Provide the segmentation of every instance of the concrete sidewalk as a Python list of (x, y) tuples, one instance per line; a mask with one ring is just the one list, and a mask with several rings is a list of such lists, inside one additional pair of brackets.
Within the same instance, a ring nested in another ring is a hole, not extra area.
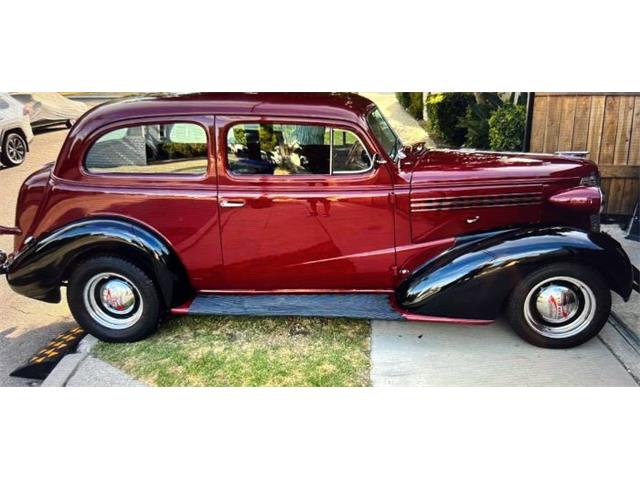
[[(621, 321), (634, 333), (636, 337), (640, 337), (640, 293), (633, 291), (628, 302), (624, 302), (618, 295), (612, 294), (612, 310)], [(640, 242), (626, 239), (625, 233), (619, 225), (615, 224), (602, 225), (602, 230), (610, 235), (618, 241), (622, 246), (632, 262), (636, 267), (640, 267)]]
[[(372, 325), (372, 382), (374, 386), (637, 386), (636, 381), (600, 338), (596, 338), (579, 347), (565, 350), (542, 349), (528, 344), (517, 336), (506, 323), (498, 322), (489, 326), (474, 326), (374, 321)], [(606, 330), (613, 328), (607, 325)]]
[(82, 362), (78, 367), (75, 372), (68, 380), (65, 386), (70, 387), (143, 387), (147, 385), (131, 377), (120, 370), (101, 360), (89, 355)]

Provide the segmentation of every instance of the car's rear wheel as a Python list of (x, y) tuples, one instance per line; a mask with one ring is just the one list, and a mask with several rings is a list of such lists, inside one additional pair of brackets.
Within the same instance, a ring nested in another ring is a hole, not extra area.
[(69, 280), (67, 295), (69, 306), (77, 322), (91, 334), (102, 340), (110, 342), (132, 342), (146, 338), (157, 329), (162, 311), (160, 298), (154, 282), (143, 269), (123, 258), (110, 256), (100, 256), (79, 264), (73, 271)]
[(512, 293), (507, 310), (507, 316), (513, 328), (522, 338), (535, 345), (548, 348), (567, 348), (579, 345), (594, 337), (601, 329), (607, 321), (611, 306), (611, 295), (608, 287), (598, 272), (589, 267), (567, 263), (548, 265), (533, 272), (523, 279)]
[(2, 150), (0, 154), (0, 159), (1, 163), (8, 167), (18, 166), (24, 162), (27, 152), (27, 143), (23, 136), (16, 132), (10, 132), (3, 138)]

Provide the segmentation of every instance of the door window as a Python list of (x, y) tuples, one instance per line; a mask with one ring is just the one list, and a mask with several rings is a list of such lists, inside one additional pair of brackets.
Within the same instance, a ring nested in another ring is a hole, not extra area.
[(339, 174), (357, 173), (368, 171), (372, 165), (371, 159), (363, 145), (355, 134), (349, 131), (340, 129), (333, 129), (332, 169), (332, 173)]
[(314, 125), (278, 124), (252, 124), (246, 123), (233, 126), (227, 133), (227, 159), (230, 172), (240, 175), (325, 175), (364, 172), (371, 168), (372, 162), (368, 153), (356, 135), (346, 130)]

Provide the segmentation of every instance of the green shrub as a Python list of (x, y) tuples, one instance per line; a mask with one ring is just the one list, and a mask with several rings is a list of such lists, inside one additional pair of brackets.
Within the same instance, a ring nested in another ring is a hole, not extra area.
[(488, 121), (494, 109), (491, 105), (474, 103), (469, 105), (464, 116), (459, 119), (458, 125), (462, 128), (466, 129), (464, 147), (470, 148), (485, 149), (489, 149), (489, 126)]
[(164, 143), (161, 148), (167, 158), (171, 159), (192, 158), (201, 158), (207, 156), (207, 145), (202, 143)]
[(420, 92), (397, 92), (395, 95), (399, 102), (409, 114), (413, 117), (418, 120), (423, 120), (423, 94)]
[(439, 143), (443, 143), (452, 147), (459, 147), (464, 143), (467, 130), (465, 127), (460, 125), (460, 118), (466, 114), (467, 108), (475, 101), (472, 93), (465, 93), (457, 92), (455, 93), (430, 93), (427, 98), (426, 102), (427, 120), (427, 130), (433, 140)]
[(492, 113), (489, 119), (489, 141), (491, 150), (506, 151), (516, 151), (522, 149), (522, 145), (526, 120), (526, 107), (522, 105), (504, 104), (503, 106)]
[(399, 103), (400, 103), (406, 110), (410, 102), (409, 97), (410, 93), (406, 92), (397, 92), (396, 91), (395, 96)]

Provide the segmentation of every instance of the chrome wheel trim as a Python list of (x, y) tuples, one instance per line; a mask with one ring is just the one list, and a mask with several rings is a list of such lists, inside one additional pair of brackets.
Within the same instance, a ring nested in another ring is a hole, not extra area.
[(103, 283), (99, 290), (99, 301), (101, 301), (102, 305), (108, 312), (119, 315), (127, 315), (132, 312), (136, 305), (136, 299), (133, 287), (127, 282), (119, 278), (112, 278)]
[[(595, 295), (589, 286), (580, 280), (573, 277), (563, 276), (556, 276), (540, 282), (529, 291), (524, 304), (524, 314), (527, 324), (538, 333), (546, 337), (555, 339), (571, 337), (578, 334), (587, 328), (594, 319), (596, 310), (596, 300)], [(551, 301), (552, 297), (555, 301), (556, 313), (548, 314), (549, 310), (539, 306), (545, 301)], [(568, 295), (561, 302), (556, 295)]]
[(142, 297), (138, 289), (133, 282), (119, 274), (107, 272), (95, 275), (89, 279), (84, 288), (83, 297), (86, 310), (95, 321), (106, 328), (117, 330), (129, 328), (139, 321), (142, 315), (144, 306)]
[(554, 284), (549, 284), (540, 288), (535, 299), (537, 313), (547, 322), (553, 324), (560, 324), (570, 320), (575, 316), (580, 307), (578, 295), (570, 288), (566, 286)]
[(26, 145), (22, 137), (14, 133), (10, 134), (7, 140), (6, 145), (7, 152), (6, 153), (8, 159), (13, 163), (22, 163), (26, 155)]

